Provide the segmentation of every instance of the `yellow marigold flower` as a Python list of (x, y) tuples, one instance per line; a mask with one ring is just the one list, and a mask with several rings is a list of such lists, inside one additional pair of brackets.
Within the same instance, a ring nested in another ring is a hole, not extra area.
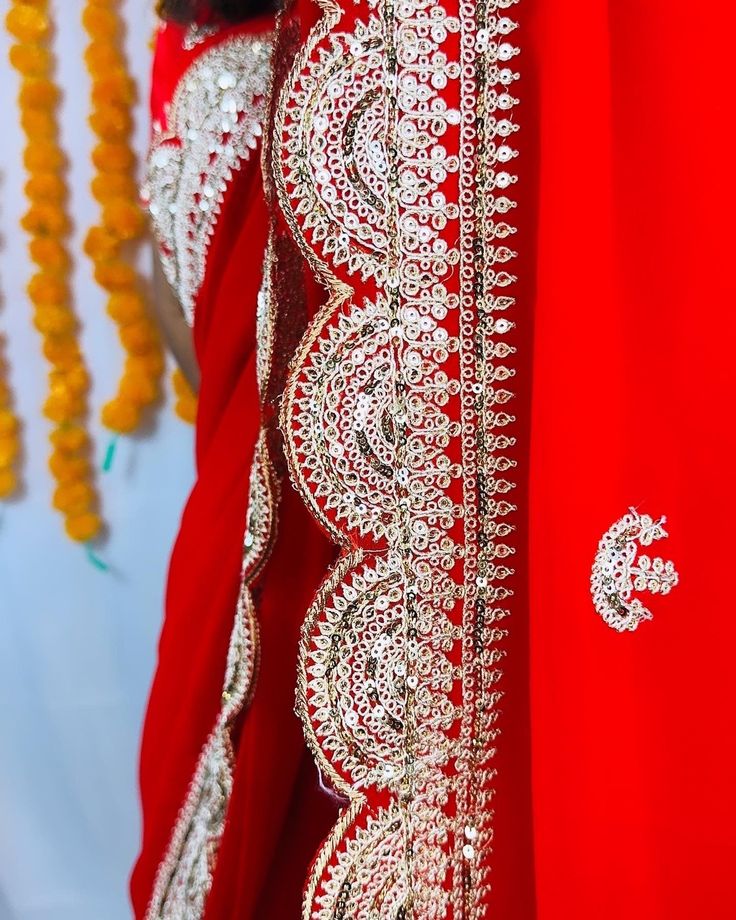
[(132, 267), (124, 262), (117, 260), (110, 260), (112, 261), (99, 263), (95, 268), (94, 277), (99, 285), (109, 292), (132, 288), (136, 282), (136, 276)]
[(20, 451), (20, 445), (17, 437), (8, 437), (0, 436), (0, 469), (4, 469), (13, 465)]
[(58, 510), (68, 515), (80, 515), (87, 511), (94, 505), (96, 496), (94, 490), (88, 483), (79, 481), (61, 484), (56, 489), (53, 496), (53, 506)]
[(139, 373), (125, 372), (121, 378), (119, 388), (119, 396), (139, 406), (145, 406), (155, 401), (158, 395), (158, 389), (157, 382), (149, 376)]
[(110, 40), (116, 38), (118, 31), (118, 22), (116, 17), (112, 11), (102, 5), (96, 5), (90, 4), (85, 9), (83, 13), (82, 20), (84, 27), (92, 37), (99, 39), (105, 39)]
[(134, 180), (131, 176), (124, 173), (115, 173), (111, 174), (103, 173), (94, 178), (91, 183), (91, 189), (93, 196), (98, 202), (103, 203), (115, 198), (121, 198), (137, 199), (137, 188)]
[(76, 327), (76, 319), (70, 310), (64, 307), (49, 305), (37, 306), (34, 315), (34, 324), (38, 331), (47, 336), (64, 336), (74, 331)]
[(35, 202), (21, 219), (21, 225), (27, 232), (41, 236), (59, 236), (67, 233), (69, 229), (69, 223), (66, 214), (55, 205), (39, 202)]
[(33, 43), (43, 39), (49, 32), (49, 20), (43, 11), (29, 4), (16, 4), (9, 11), (5, 20), (8, 31), (21, 42)]
[(86, 49), (84, 53), (84, 59), (89, 72), (94, 76), (105, 74), (122, 66), (122, 58), (116, 46), (106, 41), (93, 41)]
[(46, 306), (63, 306), (68, 300), (68, 286), (63, 278), (54, 274), (43, 272), (34, 275), (27, 286), (28, 295), (34, 304)]
[(64, 201), (67, 193), (66, 185), (61, 176), (54, 172), (37, 172), (27, 180), (24, 189), (26, 196), (33, 201), (45, 200), (50, 202), (59, 203)]
[(75, 339), (69, 335), (65, 337), (55, 337), (46, 339), (43, 344), (43, 352), (46, 359), (55, 367), (63, 370), (68, 369), (76, 364), (80, 359), (80, 354), (79, 347)]
[(90, 441), (89, 436), (85, 429), (78, 425), (66, 425), (53, 431), (50, 438), (52, 443), (57, 450), (64, 453), (78, 453), (89, 448)]
[(123, 199), (117, 199), (106, 204), (103, 210), (103, 222), (106, 229), (123, 240), (132, 240), (141, 234), (145, 226), (145, 217), (136, 202)]
[(42, 268), (51, 271), (62, 271), (69, 267), (69, 256), (64, 246), (59, 240), (47, 237), (30, 240), (29, 253), (32, 261)]
[(114, 172), (127, 172), (134, 166), (134, 155), (126, 144), (102, 142), (93, 149), (92, 160), (96, 170), (108, 170)]
[(8, 409), (0, 409), (0, 437), (6, 437), (15, 434), (18, 428), (18, 421), (14, 414)]
[(103, 107), (112, 103), (120, 105), (131, 105), (135, 100), (135, 84), (121, 67), (114, 71), (103, 75), (96, 76), (92, 89), (92, 100), (95, 107)]
[(162, 350), (158, 347), (142, 355), (131, 355), (126, 358), (125, 365), (126, 372), (141, 373), (149, 375), (153, 377), (159, 377), (163, 371), (165, 362)]
[(48, 463), (50, 471), (59, 483), (67, 483), (86, 480), (90, 472), (90, 464), (88, 458), (81, 456), (70, 456), (65, 453), (57, 451), (53, 451), (49, 457)]
[(50, 65), (50, 55), (46, 48), (28, 44), (15, 44), (10, 49), (9, 58), (11, 65), (20, 73), (25, 76), (41, 77), (48, 72)]
[(131, 118), (127, 109), (113, 103), (92, 113), (89, 118), (90, 125), (95, 133), (104, 140), (113, 142), (124, 139), (131, 130)]
[(24, 150), (23, 159), (26, 169), (30, 172), (57, 171), (65, 165), (65, 157), (58, 144), (50, 140), (44, 140), (32, 139)]
[(146, 307), (144, 299), (139, 291), (122, 291), (111, 294), (107, 306), (107, 311), (111, 318), (121, 324), (128, 324), (146, 317)]
[(116, 256), (119, 249), (119, 241), (103, 227), (92, 227), (88, 232), (84, 242), (84, 250), (87, 255), (95, 261), (106, 260), (112, 259)]
[(120, 397), (116, 397), (105, 404), (102, 410), (102, 423), (111, 430), (121, 434), (126, 434), (135, 430), (140, 420), (140, 410), (139, 406)]
[(121, 341), (126, 350), (133, 354), (142, 354), (147, 352), (157, 345), (157, 338), (155, 330), (150, 320), (144, 319), (123, 326), (119, 329), (119, 333)]
[(9, 497), (17, 490), (17, 478), (15, 472), (9, 468), (0, 469), (0, 499), (4, 499)]
[(19, 95), (19, 101), (21, 108), (26, 108), (48, 110), (57, 105), (60, 95), (58, 88), (50, 80), (43, 78), (28, 78), (23, 80)]
[(74, 515), (67, 518), (65, 522), (65, 529), (68, 536), (77, 542), (85, 543), (93, 539), (99, 534), (102, 526), (101, 518), (97, 514), (90, 512)]

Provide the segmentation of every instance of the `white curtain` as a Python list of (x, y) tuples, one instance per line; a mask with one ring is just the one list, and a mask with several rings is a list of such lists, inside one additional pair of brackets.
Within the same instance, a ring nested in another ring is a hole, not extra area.
[[(157, 413), (152, 431), (141, 437), (121, 440), (112, 471), (98, 478), (112, 538), (101, 552), (111, 570), (99, 572), (63, 534), (61, 518), (50, 509), (52, 483), (47, 470), (47, 425), (41, 415), (46, 373), (24, 289), (31, 271), (18, 221), (24, 209), (21, 139), (15, 102), (18, 78), (7, 62), (8, 39), (3, 29), (0, 39), (0, 294), (0, 333), (5, 333), (16, 405), (25, 423), (24, 496), (0, 509), (0, 920), (120, 920), (129, 916), (127, 876), (138, 845), (139, 827), (136, 768), (140, 723), (154, 662), (167, 561), (179, 516), (192, 477), (191, 430), (175, 418), (169, 405)], [(87, 125), (89, 84), (83, 63), (82, 0), (55, 0), (58, 33), (55, 43), (65, 100), (62, 113), (64, 145), (70, 156), (77, 306), (83, 321), (83, 344), (93, 372), (93, 423), (99, 468), (108, 437), (97, 422), (99, 406), (112, 392), (121, 367), (120, 349), (80, 243), (96, 214), (89, 192), (91, 136)], [(127, 48), (140, 89), (137, 131), (140, 151), (144, 149), (153, 0), (126, 0)], [(0, 0), (0, 11), (5, 17), (9, 0)]]

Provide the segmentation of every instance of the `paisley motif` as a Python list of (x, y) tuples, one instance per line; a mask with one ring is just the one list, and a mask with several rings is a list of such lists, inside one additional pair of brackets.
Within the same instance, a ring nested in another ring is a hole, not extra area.
[(167, 112), (167, 126), (155, 126), (147, 163), (147, 176), (142, 191), (142, 198), (151, 216), (165, 274), (179, 300), (188, 322), (193, 323), (196, 297), (205, 275), (207, 254), (228, 186), (235, 171), (254, 154), (261, 134), (270, 69), (272, 36), (239, 34), (222, 40), (200, 54), (183, 75)]
[(509, 412), (515, 277), (505, 267), (511, 262), (513, 161), (514, 70), (507, 66), (518, 50), (506, 40), (517, 24), (503, 14), (516, 0), (358, 0), (354, 3), (320, 0), (324, 12), (286, 82), (277, 111), (273, 164), (284, 217), (331, 296), (299, 348), (285, 394), (282, 422), (292, 476), (314, 514), (342, 547), (342, 558), (323, 586), (304, 624), (297, 706), (320, 769), (350, 802), (315, 863), (305, 894), (304, 920), (480, 918), (488, 908), (492, 854), (492, 798), (504, 627), (512, 599), (513, 513), (515, 417)]

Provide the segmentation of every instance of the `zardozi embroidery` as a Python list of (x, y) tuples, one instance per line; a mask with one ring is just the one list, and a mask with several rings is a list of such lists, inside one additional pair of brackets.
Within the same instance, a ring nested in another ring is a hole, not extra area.
[(325, 11), (286, 83), (277, 115), (275, 169), (283, 212), (307, 257), (330, 291), (330, 300), (303, 340), (285, 396), (283, 419), (292, 474), (308, 505), (342, 548), (342, 556), (307, 616), (300, 658), (298, 708), (321, 771), (350, 802), (315, 862), (305, 893), (304, 920), (481, 918), (488, 907), (492, 858), (492, 806), (501, 660), (512, 589), (514, 489), (513, 338), (512, 214), (514, 107), (512, 62), (519, 50), (508, 40), (517, 23), (503, 14), (516, 0), (360, 0), (338, 3), (320, 0)]
[(653, 595), (666, 595), (678, 584), (679, 578), (673, 562), (639, 552), (641, 548), (650, 546), (656, 541), (666, 538), (665, 517), (655, 520), (648, 515), (641, 515), (633, 508), (604, 534), (599, 544), (591, 576), (591, 589), (595, 609), (607, 625), (620, 632), (635, 630), (643, 620), (652, 620), (652, 614), (636, 594), (647, 592)]
[(228, 185), (235, 171), (252, 156), (261, 135), (270, 64), (272, 41), (269, 36), (238, 35), (226, 39), (198, 56), (181, 79), (167, 113), (166, 127), (156, 126), (148, 158), (148, 171), (141, 195), (150, 213), (166, 277), (177, 295), (189, 323), (193, 323), (195, 300), (205, 275), (207, 253)]

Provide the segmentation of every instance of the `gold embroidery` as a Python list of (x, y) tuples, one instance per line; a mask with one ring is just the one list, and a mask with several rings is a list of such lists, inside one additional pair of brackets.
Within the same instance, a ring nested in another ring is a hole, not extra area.
[(517, 52), (506, 40), (516, 25), (501, 13), (514, 0), (485, 0), (443, 4), (437, 0), (365, 0), (350, 5), (322, 0), (324, 14), (291, 72), (277, 112), (274, 170), (283, 213), (311, 263), (330, 290), (330, 299), (300, 347), (284, 400), (283, 421), (292, 476), (311, 509), (343, 549), (342, 559), (322, 589), (305, 622), (299, 672), (298, 708), (321, 770), (351, 802), (315, 864), (305, 895), (304, 920), (348, 918), (480, 918), (488, 903), (496, 717), (504, 629), (498, 625), (508, 612), (512, 525), (513, 417), (509, 412), (512, 347), (509, 343), (512, 275), (503, 267), (516, 255), (504, 242), (515, 232), (505, 216), (515, 207), (506, 190), (517, 180), (510, 172), (514, 72), (504, 66)]

